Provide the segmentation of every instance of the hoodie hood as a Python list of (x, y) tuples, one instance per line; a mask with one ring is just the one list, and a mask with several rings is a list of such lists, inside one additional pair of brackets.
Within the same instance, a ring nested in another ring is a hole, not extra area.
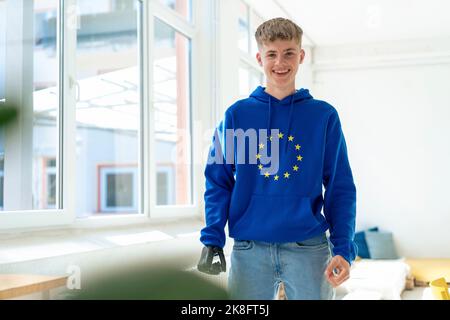
[[(267, 129), (268, 133), (270, 134), (271, 127), (271, 123), (272, 103), (275, 103), (283, 105), (289, 105), (288, 126), (286, 132), (290, 132), (291, 128), (292, 118), (292, 114), (295, 102), (296, 104), (305, 100), (313, 99), (312, 95), (310, 94), (308, 89), (301, 89), (297, 90), (292, 94), (280, 100), (274, 97), (266, 92), (264, 87), (258, 86), (250, 95), (250, 96), (264, 103), (268, 104)], [(284, 147), (287, 148), (287, 143)]]
[(312, 99), (313, 98), (310, 93), (308, 89), (303, 89), (296, 90), (296, 92), (286, 97), (281, 100), (278, 99), (269, 94), (265, 91), (265, 87), (259, 86), (250, 94), (250, 97), (252, 97), (260, 101), (269, 103), (269, 99), (282, 104), (287, 104), (292, 102), (291, 100), (293, 99), (293, 103), (298, 102), (304, 100)]

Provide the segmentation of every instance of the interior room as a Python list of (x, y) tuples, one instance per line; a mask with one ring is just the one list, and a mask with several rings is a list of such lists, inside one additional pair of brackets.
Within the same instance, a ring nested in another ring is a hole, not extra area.
[[(267, 88), (269, 81), (256, 55), (261, 50), (254, 36), (261, 23), (277, 17), (289, 19), (302, 28), (301, 48), (305, 56), (295, 76), (295, 90), (308, 89), (313, 98), (329, 104), (338, 112), (356, 190), (356, 215), (353, 238), (358, 253), (350, 266), (350, 277), (335, 288), (335, 300), (450, 300), (448, 285), (450, 281), (450, 201), (448, 185), (450, 178), (450, 19), (450, 2), (443, 0), (111, 0), (0, 0), (0, 299), (27, 300), (53, 300), (79, 298), (158, 299), (226, 299), (234, 240), (225, 226), (224, 253), (227, 269), (217, 275), (204, 274), (196, 268), (205, 245), (200, 241), (201, 231), (209, 221), (205, 216), (206, 168), (214, 135), (230, 107), (251, 95), (257, 87)], [(281, 282), (276, 299), (289, 299)]]

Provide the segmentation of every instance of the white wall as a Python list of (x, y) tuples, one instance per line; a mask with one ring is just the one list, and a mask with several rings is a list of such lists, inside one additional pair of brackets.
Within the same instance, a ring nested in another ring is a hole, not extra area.
[(448, 123), (450, 115), (450, 39), (432, 39), (422, 41), (387, 43), (355, 46), (319, 48), (314, 49), (315, 69), (312, 92), (313, 96), (330, 102), (339, 112), (347, 142), (350, 160), (357, 188), (357, 230), (375, 225), (392, 232), (400, 255), (408, 257), (450, 257), (450, 200), (448, 183), (450, 179), (450, 127)]

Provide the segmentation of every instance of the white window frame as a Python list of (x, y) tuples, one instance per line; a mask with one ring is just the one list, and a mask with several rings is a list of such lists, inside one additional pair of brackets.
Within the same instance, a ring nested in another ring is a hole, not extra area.
[[(252, 18), (252, 13), (260, 17), (259, 13), (255, 11), (251, 4), (244, 0), (238, 0), (247, 6), (248, 12), (247, 16), (248, 20), (248, 31), (249, 35), (248, 48), (248, 52), (242, 51), (239, 47), (237, 43), (237, 45), (239, 52), (239, 56), (240, 62), (249, 68), (249, 72), (257, 73), (261, 75), (264, 82), (264, 73), (261, 66), (257, 62), (255, 56), (252, 56), (251, 47), (251, 43), (253, 35), (252, 34), (252, 27), (253, 23)], [(238, 23), (238, 19), (237, 17), (236, 23)]]
[[(57, 54), (60, 59), (59, 67), (60, 109), (57, 130), (59, 134), (59, 142), (57, 154), (58, 186), (57, 209), (4, 211), (0, 212), (0, 232), (18, 229), (30, 230), (62, 226), (75, 228), (133, 224), (168, 218), (188, 216), (197, 216), (202, 214), (203, 161), (202, 153), (204, 146), (202, 139), (203, 131), (195, 130), (194, 122), (211, 124), (211, 116), (199, 111), (201, 105), (210, 106), (213, 99), (211, 94), (205, 94), (205, 89), (210, 85), (211, 71), (207, 68), (190, 68), (191, 145), (189, 147), (192, 162), (191, 181), (193, 205), (156, 206), (156, 192), (149, 192), (156, 187), (154, 130), (154, 111), (150, 103), (152, 99), (152, 90), (153, 40), (153, 26), (155, 17), (163, 21), (191, 40), (191, 66), (200, 66), (206, 61), (213, 61), (207, 48), (214, 36), (200, 31), (210, 26), (208, 20), (199, 20), (209, 18), (209, 10), (213, 4), (210, 2), (206, 5), (198, 0), (192, 0), (192, 18), (191, 22), (173, 10), (156, 1), (139, 0), (142, 4), (140, 63), (144, 71), (141, 76), (142, 104), (140, 151), (139, 156), (142, 178), (139, 184), (139, 195), (146, 195), (139, 198), (139, 212), (144, 213), (133, 216), (120, 214), (107, 217), (96, 217), (81, 219), (76, 218), (76, 145), (76, 98), (77, 90), (75, 58), (76, 53), (77, 19), (76, 0), (59, 0), (59, 12), (57, 24)], [(31, 54), (17, 48), (8, 48), (7, 56), (6, 85), (7, 100), (12, 97), (11, 101), (21, 104), (22, 100), (29, 98), (23, 95), (22, 87), (27, 73), (22, 63), (24, 53)], [(15, 30), (8, 33), (8, 41), (22, 41), (19, 35), (24, 31), (21, 12), (14, 15), (8, 14), (8, 30)], [(9, 1), (16, 5), (23, 2), (15, 0)], [(28, 149), (22, 146), (16, 153)]]
[[(149, 174), (145, 176), (149, 182), (148, 200), (147, 205), (149, 209), (149, 216), (153, 218), (163, 218), (189, 216), (198, 215), (199, 207), (196, 195), (197, 193), (196, 183), (192, 180), (196, 175), (196, 165), (191, 166), (190, 178), (192, 183), (190, 183), (193, 203), (189, 205), (157, 205), (156, 202), (156, 171), (156, 136), (154, 130), (155, 109), (151, 103), (149, 103), (149, 114), (143, 116), (147, 123), (144, 127), (149, 129), (147, 135), (149, 143), (147, 143), (148, 149), (145, 153), (148, 157), (148, 161), (150, 169)], [(192, 23), (175, 11), (158, 1), (151, 1), (148, 5), (148, 35), (153, 40), (155, 17), (171, 27), (176, 31), (187, 37), (191, 44), (191, 58), (190, 65), (199, 65), (201, 60), (201, 56), (198, 44), (198, 25), (196, 25), (199, 2), (196, 0), (192, 0)], [(190, 68), (190, 94), (191, 100), (189, 104), (190, 108), (190, 119), (195, 119), (196, 110), (194, 110), (195, 106), (199, 107), (197, 101), (199, 94), (199, 87), (194, 87), (195, 80), (200, 80), (194, 68)], [(145, 55), (148, 59), (147, 63), (146, 74), (153, 75), (153, 64), (154, 58), (153, 41), (147, 42), (148, 54)], [(194, 152), (196, 137), (191, 124), (191, 140), (188, 142), (189, 158), (195, 164)], [(150, 80), (148, 90), (148, 101), (154, 101), (153, 96), (153, 88)]]
[[(74, 123), (73, 107), (70, 103), (74, 101), (74, 88), (70, 84), (69, 74), (73, 74), (73, 65), (67, 55), (62, 60), (62, 51), (70, 52), (73, 34), (67, 24), (71, 17), (71, 11), (66, 9), (72, 7), (74, 0), (58, 1), (57, 38), (57, 55), (59, 59), (58, 71), (59, 105), (57, 128), (59, 135), (57, 150), (57, 166), (59, 170), (58, 185), (57, 209), (43, 210), (30, 210), (2, 211), (0, 215), (0, 230), (7, 230), (21, 228), (52, 227), (59, 225), (67, 225), (73, 222), (75, 217), (73, 195), (75, 190), (72, 183), (61, 183), (63, 176), (65, 181), (74, 181), (75, 176), (70, 170), (74, 165), (75, 143), (69, 139), (74, 136), (70, 123)], [(21, 106), (31, 99), (32, 91), (23, 90), (24, 86), (28, 86), (32, 78), (27, 75), (29, 69), (22, 62), (32, 60), (33, 51), (23, 42), (22, 37), (30, 39), (31, 33), (24, 25), (23, 21), (33, 22), (32, 14), (33, 14), (32, 2), (24, 1), (8, 1), (7, 6), (7, 41), (11, 43), (22, 43), (18, 46), (9, 46), (6, 55), (6, 100)], [(21, 159), (32, 159), (29, 153), (33, 151), (31, 146), (23, 146), (23, 141), (21, 126), (26, 125), (20, 114), (16, 122), (6, 127), (8, 138), (5, 139), (5, 156)], [(15, 193), (21, 194), (25, 197), (29, 197), (31, 190), (23, 190), (22, 185), (30, 185), (29, 181), (31, 174), (22, 170), (21, 161), (10, 162), (4, 170), (6, 179), (9, 173), (20, 173), (17, 183), (12, 180), (6, 181), (4, 186), (8, 185), (8, 189), (4, 188), (4, 200), (10, 197)], [(60, 165), (60, 159), (64, 159), (64, 166)]]

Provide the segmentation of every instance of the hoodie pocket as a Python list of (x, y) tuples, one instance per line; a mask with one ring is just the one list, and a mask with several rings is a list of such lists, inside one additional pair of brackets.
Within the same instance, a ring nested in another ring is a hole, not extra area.
[(255, 230), (260, 234), (265, 232), (274, 233), (279, 233), (282, 238), (284, 233), (287, 237), (294, 234), (305, 234), (318, 227), (319, 223), (312, 211), (310, 198), (293, 195), (265, 195), (253, 194), (250, 201), (249, 205), (239, 220), (237, 224), (238, 229), (244, 228), (248, 230)]

